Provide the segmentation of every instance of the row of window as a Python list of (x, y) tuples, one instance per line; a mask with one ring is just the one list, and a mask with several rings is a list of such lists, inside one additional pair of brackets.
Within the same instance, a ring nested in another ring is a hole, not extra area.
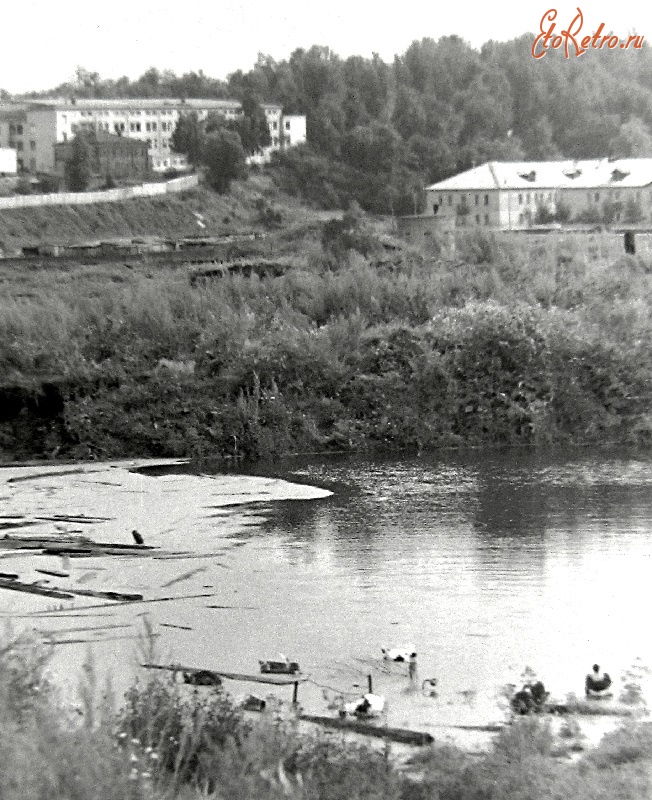
[[(489, 214), (484, 213), (484, 225), (490, 225), (490, 218)], [(481, 218), (481, 214), (475, 214), (475, 223), (479, 225), (482, 224)], [(465, 217), (460, 217), (458, 223), (463, 226), (466, 224)]]
[(536, 192), (534, 193), (527, 193), (524, 195), (519, 192), (518, 198), (518, 202), (521, 206), (524, 202), (529, 205), (532, 199), (533, 199), (535, 203), (542, 202), (553, 202), (553, 192), (548, 192), (547, 194), (544, 192)]
[[(123, 110), (117, 109), (111, 110), (80, 110), (81, 117), (108, 116), (112, 114), (118, 114), (136, 116), (147, 115), (145, 116), (172, 115), (177, 112), (170, 109), (142, 110), (137, 110), (127, 109)], [(65, 115), (63, 115), (65, 120)]]
[[(594, 192), (587, 192), (587, 199), (589, 203), (593, 201), (597, 203), (601, 201), (601, 193), (598, 191)], [(622, 193), (618, 190), (614, 191), (609, 189), (605, 194), (608, 199), (611, 200), (613, 199), (618, 200)], [(634, 191), (634, 198), (637, 203), (641, 199), (640, 195), (640, 191)], [(652, 201), (652, 192), (650, 195)]]
[[(481, 199), (480, 201), (481, 195), (475, 193), (474, 198), (474, 205), (480, 205)], [(454, 195), (450, 194), (447, 197), (447, 202), (449, 206), (452, 206), (454, 202)], [(482, 203), (486, 206), (489, 205), (489, 194), (484, 194)], [(460, 195), (460, 204), (466, 204), (466, 199), (465, 195)], [(439, 205), (443, 204), (444, 200), (441, 196), (438, 201)], [(286, 123), (288, 129), (290, 124)]]

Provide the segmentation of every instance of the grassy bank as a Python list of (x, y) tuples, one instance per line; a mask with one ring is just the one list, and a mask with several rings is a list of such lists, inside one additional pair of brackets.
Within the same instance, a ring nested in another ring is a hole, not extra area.
[(196, 798), (255, 800), (351, 800), (479, 800), (571, 800), (637, 800), (649, 796), (652, 765), (652, 724), (643, 722), (628, 723), (605, 737), (598, 747), (572, 763), (566, 757), (571, 749), (567, 735), (554, 736), (547, 722), (537, 719), (520, 719), (498, 735), (488, 753), (478, 757), (441, 743), (418, 751), (407, 768), (397, 766), (387, 752), (317, 733), (300, 732), (291, 715), (272, 713), (247, 719), (226, 693), (213, 690), (196, 690), (161, 679), (139, 681), (116, 703), (109, 688), (97, 687), (91, 661), (87, 662), (76, 709), (62, 705), (53, 686), (46, 679), (47, 655), (28, 638), (5, 635), (0, 650), (0, 796), (5, 800), (154, 800), (192, 800)]
[(266, 250), (293, 256), (295, 266), (278, 279), (234, 276), (191, 286), (186, 270), (160, 267), (153, 271), (125, 267), (79, 268), (67, 272), (19, 271), (3, 275), (4, 298), (0, 301), (0, 370), (4, 410), (0, 419), (0, 454), (4, 457), (196, 456), (256, 459), (297, 451), (437, 448), (441, 446), (622, 442), (648, 445), (652, 439), (652, 327), (652, 271), (644, 259), (627, 255), (610, 264), (567, 251), (561, 265), (551, 249), (520, 239), (473, 235), (460, 239), (456, 265), (430, 259), (388, 241), (377, 225), (355, 217), (341, 224), (296, 218), (277, 229), (265, 243)]
[[(43, 243), (72, 243), (120, 237), (147, 236), (177, 237), (199, 235), (208, 231), (213, 234), (241, 232), (264, 228), (265, 218), (263, 211), (272, 203), (281, 223), (290, 220), (300, 210), (305, 217), (306, 210), (299, 202), (271, 188), (269, 181), (255, 173), (248, 181), (234, 184), (229, 195), (219, 195), (203, 186), (179, 195), (134, 199), (121, 202), (74, 206), (50, 206), (3, 210), (0, 216), (0, 249), (9, 252), (24, 245)], [(202, 229), (197, 222), (196, 213), (201, 214), (206, 227)]]

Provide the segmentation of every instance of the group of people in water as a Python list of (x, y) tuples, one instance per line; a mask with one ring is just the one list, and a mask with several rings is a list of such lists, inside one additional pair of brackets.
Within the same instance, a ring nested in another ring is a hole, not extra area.
[[(510, 706), (514, 712), (521, 715), (538, 712), (544, 710), (549, 693), (541, 681), (525, 683), (521, 690), (515, 693), (510, 700)], [(586, 697), (601, 697), (606, 696), (611, 685), (612, 681), (608, 673), (601, 671), (599, 664), (594, 664), (590, 673), (585, 676), (585, 691)]]

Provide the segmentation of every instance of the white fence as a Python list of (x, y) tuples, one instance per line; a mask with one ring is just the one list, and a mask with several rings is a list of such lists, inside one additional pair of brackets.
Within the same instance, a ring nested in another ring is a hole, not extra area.
[(189, 175), (170, 180), (166, 182), (152, 183), (101, 191), (73, 193), (58, 193), (38, 195), (24, 195), (8, 197), (0, 197), (0, 210), (5, 209), (59, 205), (80, 205), (122, 201), (134, 198), (159, 196), (169, 193), (177, 193), (198, 186), (198, 175)]

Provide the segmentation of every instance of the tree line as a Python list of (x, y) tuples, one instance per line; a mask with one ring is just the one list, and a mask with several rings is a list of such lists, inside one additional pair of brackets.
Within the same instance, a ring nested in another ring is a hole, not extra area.
[[(532, 36), (527, 34), (508, 42), (487, 42), (478, 51), (457, 36), (416, 40), (389, 65), (377, 55), (342, 58), (325, 45), (295, 50), (288, 59), (278, 61), (262, 53), (249, 71), (238, 70), (221, 81), (196, 72), (180, 75), (151, 68), (137, 79), (102, 80), (98, 74), (79, 68), (74, 80), (47, 92), (85, 97), (194, 97), (223, 98), (280, 103), (285, 113), (306, 114), (308, 144), (287, 150), (275, 159), (275, 173), (283, 185), (326, 207), (340, 207), (355, 199), (366, 210), (382, 213), (407, 213), (418, 210), (421, 188), (488, 160), (529, 160), (564, 158), (637, 157), (652, 155), (652, 54), (646, 42), (640, 50), (596, 50), (582, 58), (565, 59), (563, 51), (552, 51), (539, 61), (531, 57)], [(246, 153), (245, 131), (232, 131), (240, 137)]]

